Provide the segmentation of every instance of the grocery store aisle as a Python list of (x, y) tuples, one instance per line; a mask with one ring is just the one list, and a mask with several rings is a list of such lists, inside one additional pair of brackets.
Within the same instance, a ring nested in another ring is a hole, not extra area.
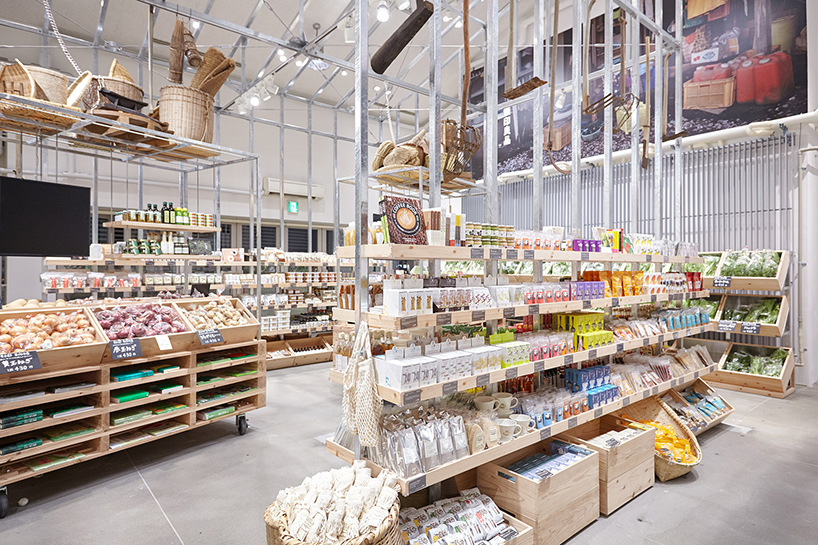
[[(281, 488), (299, 483), (305, 476), (344, 464), (327, 453), (314, 437), (333, 431), (341, 416), (341, 387), (326, 380), (330, 363), (270, 372), (268, 376), (268, 407), (248, 414), (251, 427), (246, 436), (238, 436), (230, 420), (71, 467), (9, 487), (12, 503), (25, 496), (31, 501), (26, 507), (16, 507), (0, 524), (0, 543), (19, 545), (53, 543), (61, 545), (160, 544), (219, 544), (264, 545), (265, 539), (263, 512)], [(750, 543), (805, 543), (814, 541), (812, 514), (818, 510), (818, 466), (814, 454), (818, 448), (818, 391), (802, 388), (785, 401), (726, 391), (722, 392), (737, 409), (725, 424), (700, 436), (704, 454), (703, 462), (693, 473), (666, 484), (659, 483), (607, 518), (600, 518), (568, 543), (608, 545), (718, 543), (722, 545)]]

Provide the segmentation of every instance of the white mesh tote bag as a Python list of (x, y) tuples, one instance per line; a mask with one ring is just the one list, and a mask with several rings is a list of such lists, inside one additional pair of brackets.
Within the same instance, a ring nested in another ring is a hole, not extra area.
[(359, 436), (360, 446), (373, 447), (378, 444), (379, 431), (378, 429), (383, 403), (377, 391), (376, 374), (372, 357), (367, 323), (362, 322), (359, 327), (351, 356), (345, 372), (344, 381), (343, 404), (344, 421), (351, 432)]

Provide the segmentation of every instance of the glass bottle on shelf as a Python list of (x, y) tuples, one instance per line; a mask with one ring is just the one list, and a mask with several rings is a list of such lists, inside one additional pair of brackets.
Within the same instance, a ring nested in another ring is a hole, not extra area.
[(162, 214), (159, 210), (157, 204), (153, 204), (153, 219), (154, 223), (162, 223), (163, 219), (162, 218)]
[(384, 340), (383, 343), (384, 352), (390, 350), (394, 348), (394, 345), (391, 332), (387, 332)]
[(172, 202), (170, 202), (169, 205), (169, 219), (168, 223), (172, 224), (176, 224), (176, 211), (174, 207)]
[(138, 222), (145, 222), (145, 214), (144, 210), (137, 210), (136, 213), (137, 213), (136, 218)]
[(170, 223), (170, 213), (167, 202), (163, 202), (163, 205), (161, 210), (162, 216), (162, 223), (166, 224)]
[(371, 350), (373, 356), (382, 355), (384, 354), (384, 349), (382, 341), (383, 333), (379, 331), (374, 331), (372, 337), (372, 343)]

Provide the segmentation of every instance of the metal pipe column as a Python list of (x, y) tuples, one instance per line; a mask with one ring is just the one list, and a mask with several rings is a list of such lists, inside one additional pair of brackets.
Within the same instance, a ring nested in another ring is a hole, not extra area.
[(578, 235), (581, 227), (579, 193), (581, 178), (580, 166), (581, 162), (581, 123), (583, 103), (582, 90), (582, 73), (583, 51), (582, 47), (583, 27), (583, 1), (573, 1), (572, 49), (572, 160), (570, 197), (571, 201), (571, 227), (570, 238)]
[[(534, 90), (533, 105), (533, 202), (533, 229), (539, 232), (543, 226), (543, 91), (542, 86)], [(544, 75), (543, 51), (544, 21), (546, 15), (545, 0), (534, 0), (533, 76), (543, 79)], [(534, 261), (534, 282), (542, 282), (542, 263)]]
[[(604, 143), (603, 186), (603, 227), (612, 228), (612, 189), (613, 169), (612, 152), (613, 144), (612, 140), (613, 134), (613, 107), (607, 107), (604, 111)], [(607, 96), (613, 93), (612, 79), (613, 75), (613, 15), (611, 0), (605, 0), (604, 11), (604, 68), (603, 95)], [(620, 36), (620, 62), (624, 62), (624, 38)]]
[[(650, 56), (654, 59), (654, 70), (655, 78), (651, 78), (655, 88), (654, 98), (654, 142), (655, 154), (653, 159), (654, 171), (654, 237), (663, 237), (662, 196), (662, 177), (664, 169), (663, 156), (662, 128), (665, 117), (664, 106), (664, 65), (663, 40), (657, 34), (655, 42), (655, 55)], [(655, 19), (658, 25), (662, 26), (663, 8), (663, 2), (656, 2), (655, 11)], [(646, 66), (646, 73), (650, 70), (650, 66)], [(645, 92), (651, 92), (648, 88)]]
[(368, 152), (368, 92), (369, 64), (368, 29), (369, 5), (368, 0), (355, 0), (356, 44), (355, 51), (355, 109), (354, 113), (355, 127), (355, 259), (354, 267), (355, 283), (354, 303), (356, 324), (360, 325), (362, 318), (361, 314), (368, 306), (368, 260), (363, 257), (362, 246), (367, 241), (368, 225), (368, 171), (369, 167)]
[(484, 125), (484, 155), (485, 159), (484, 178), (486, 193), (484, 200), (484, 223), (499, 223), (499, 191), (497, 174), (498, 152), (497, 142), (498, 116), (498, 50), (499, 0), (488, 0), (487, 10), (488, 14), (488, 22), (486, 30), (486, 60), (484, 69), (486, 110)]
[(282, 93), (280, 96), (280, 115), (279, 136), (280, 152), (279, 173), (280, 177), (279, 184), (279, 232), (278, 236), (280, 242), (279, 247), (286, 252), (288, 249), (285, 243), (284, 208), (284, 175), (285, 153), (285, 136), (284, 113), (284, 97)]
[(307, 229), (308, 233), (308, 252), (312, 253), (314, 249), (313, 247), (312, 224), (312, 149), (313, 145), (312, 130), (312, 103), (308, 103), (307, 111), (308, 119), (308, 128), (307, 173), (307, 197), (308, 201), (307, 203), (308, 225)]
[[(639, 220), (638, 189), (641, 176), (639, 150), (639, 132), (640, 128), (639, 111), (639, 102), (634, 101), (634, 111), (631, 116), (631, 163), (630, 192), (630, 222), (629, 231), (634, 232), (639, 232)], [(636, 97), (640, 97), (641, 83), (639, 74), (640, 54), (640, 24), (637, 19), (629, 16), (627, 28), (630, 35), (630, 67), (631, 93)], [(635, 6), (637, 0), (632, 0)]]
[[(674, 236), (677, 241), (682, 241), (682, 213), (681, 204), (682, 196), (683, 156), (683, 138), (676, 138), (674, 146), (674, 190)], [(674, 90), (674, 133), (680, 133), (683, 129), (683, 92), (682, 69), (683, 57), (681, 47), (674, 52), (675, 59)], [(675, 0), (675, 36), (680, 46), (683, 39), (683, 9), (682, 0)]]
[(430, 208), (440, 207), (441, 203), (441, 86), (441, 27), (442, 21), (441, 0), (431, 0), (434, 7), (434, 12), (431, 18), (429, 29), (430, 35), (430, 60), (429, 69), (430, 73), (429, 142), (430, 151), (429, 166), (429, 204)]
[(338, 121), (337, 110), (333, 111), (333, 131), (336, 136), (333, 140), (333, 160), (334, 194), (333, 221), (334, 244), (336, 248), (340, 247), (343, 241), (340, 229), (340, 220), (339, 216), (340, 212), (340, 189), (339, 191), (340, 183), (338, 179), (338, 140), (337, 136), (338, 128)]

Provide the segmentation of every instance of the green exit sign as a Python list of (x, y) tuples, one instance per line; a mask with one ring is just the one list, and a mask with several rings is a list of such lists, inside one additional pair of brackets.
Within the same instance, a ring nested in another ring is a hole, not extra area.
[(288, 201), (288, 209), (289, 213), (296, 214), (298, 213), (298, 202), (296, 201)]

